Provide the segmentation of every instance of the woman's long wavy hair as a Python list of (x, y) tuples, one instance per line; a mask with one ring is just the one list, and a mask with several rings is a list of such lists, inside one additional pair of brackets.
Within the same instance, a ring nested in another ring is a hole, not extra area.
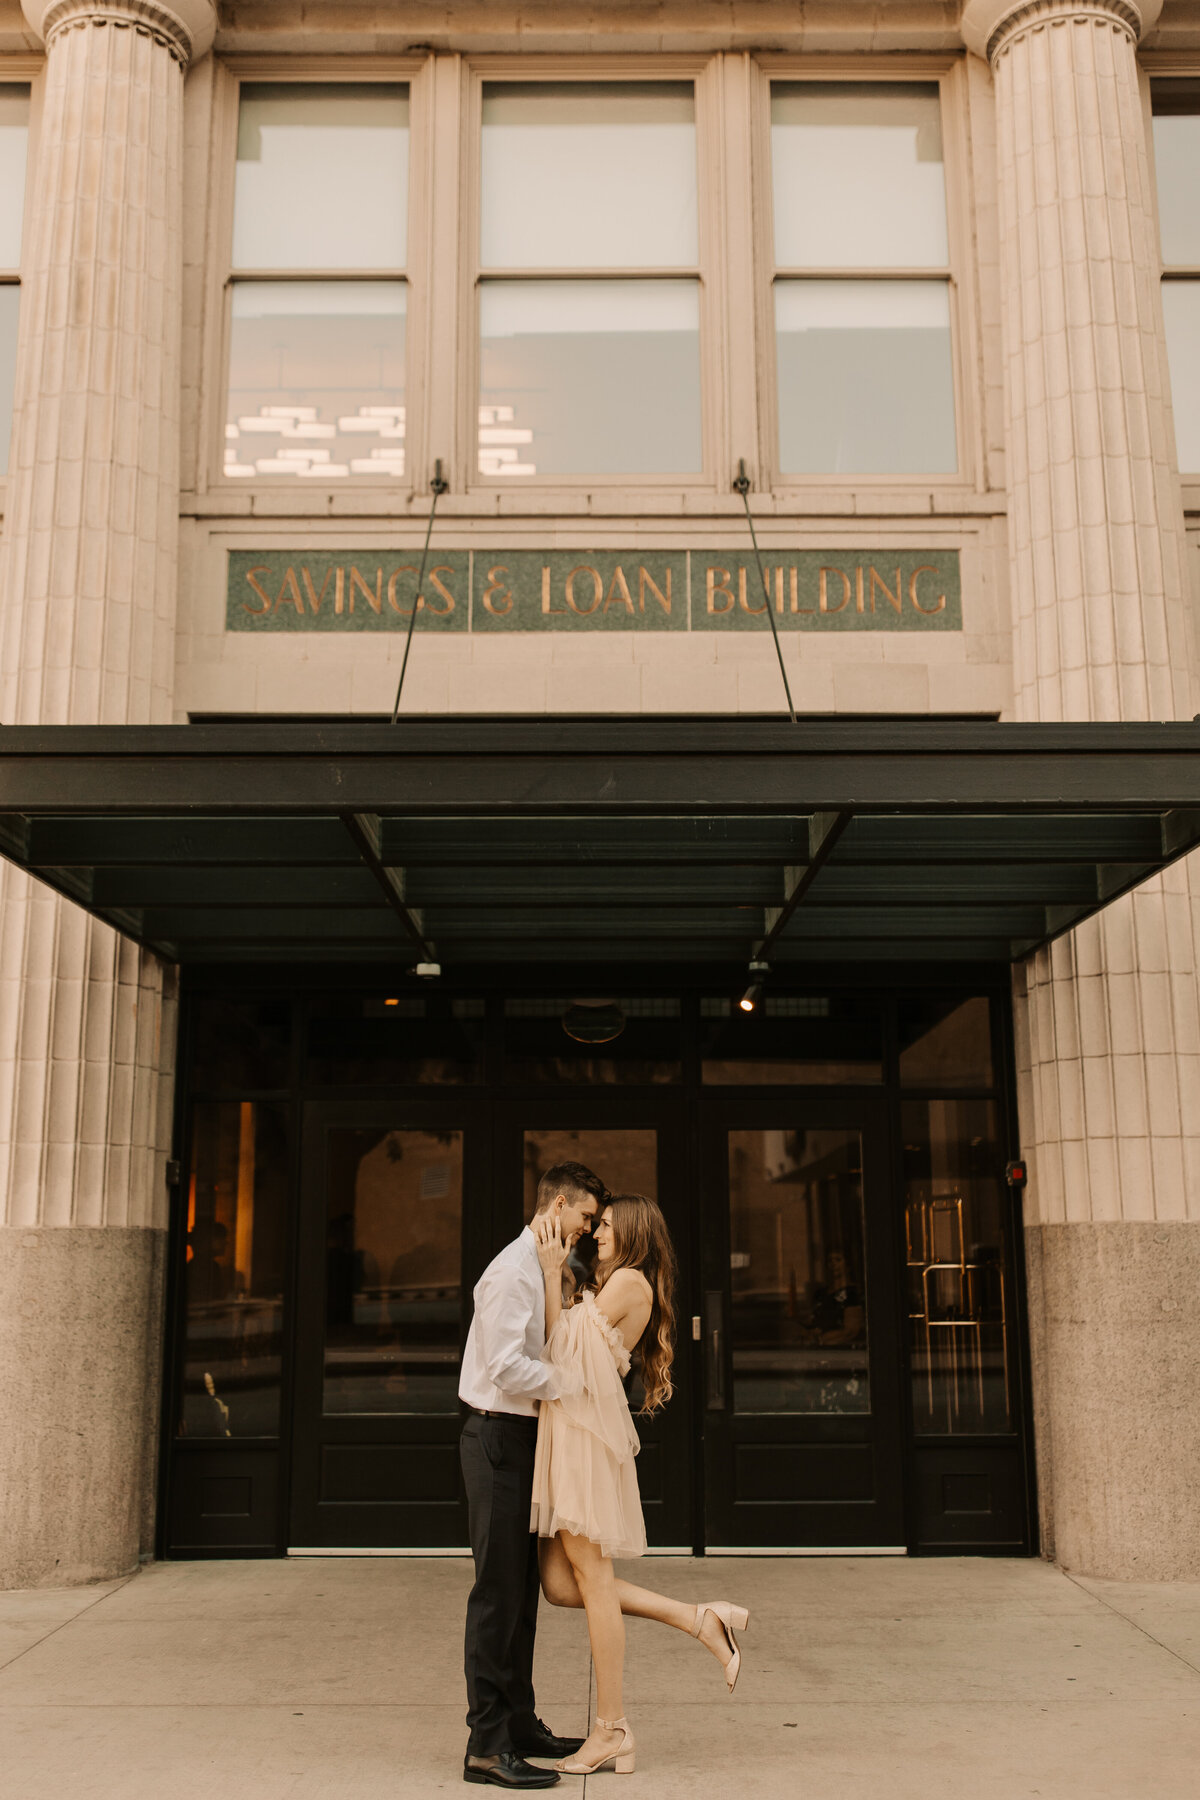
[(595, 1282), (597, 1292), (619, 1267), (639, 1268), (649, 1282), (652, 1294), (651, 1313), (638, 1347), (645, 1398), (640, 1412), (651, 1415), (671, 1399), (675, 1324), (674, 1295), (677, 1267), (673, 1245), (663, 1214), (655, 1201), (641, 1194), (608, 1195), (602, 1209), (610, 1211), (614, 1243), (614, 1258), (596, 1271)]

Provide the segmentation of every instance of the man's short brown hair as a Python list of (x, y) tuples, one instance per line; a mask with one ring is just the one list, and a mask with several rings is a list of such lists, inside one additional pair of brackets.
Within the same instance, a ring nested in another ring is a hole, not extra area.
[(560, 1193), (573, 1202), (578, 1203), (590, 1197), (596, 1200), (598, 1210), (604, 1205), (608, 1190), (602, 1180), (584, 1164), (573, 1161), (566, 1161), (553, 1166), (539, 1180), (535, 1213), (540, 1214), (550, 1207)]

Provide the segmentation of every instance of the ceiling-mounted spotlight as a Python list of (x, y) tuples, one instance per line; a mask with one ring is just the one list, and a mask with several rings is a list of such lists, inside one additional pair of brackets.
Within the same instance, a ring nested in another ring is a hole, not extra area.
[(427, 979), (435, 979), (440, 977), (442, 972), (440, 963), (433, 961), (423, 961), (416, 964), (412, 972), (416, 976)]
[(751, 960), (748, 970), (750, 981), (739, 1002), (740, 1009), (747, 1013), (754, 1012), (762, 998), (765, 979), (769, 973), (769, 966), (765, 961)]

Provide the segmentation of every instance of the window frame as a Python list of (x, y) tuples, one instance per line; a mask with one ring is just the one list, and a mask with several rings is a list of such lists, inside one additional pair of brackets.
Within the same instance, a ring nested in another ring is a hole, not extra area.
[[(755, 58), (756, 79), (753, 93), (756, 302), (760, 436), (759, 456), (770, 488), (790, 496), (801, 490), (959, 490), (976, 488), (984, 462), (977, 442), (982, 408), (971, 371), (978, 368), (976, 271), (971, 256), (971, 202), (964, 60), (960, 55), (928, 56), (848, 57), (763, 54)], [(944, 281), (948, 298), (957, 467), (955, 471), (788, 473), (781, 466), (775, 299), (777, 281), (870, 280)], [(936, 84), (939, 92), (944, 159), (948, 260), (944, 268), (795, 268), (776, 264), (774, 237), (774, 176), (771, 137), (771, 90), (774, 82)]]
[(1200, 259), (1194, 264), (1168, 265), (1163, 258), (1156, 155), (1153, 125), (1153, 85), (1158, 80), (1192, 81), (1196, 88), (1198, 114), (1200, 110), (1200, 56), (1195, 52), (1140, 52), (1138, 57), (1142, 92), (1148, 174), (1159, 268), (1158, 290), (1160, 298), (1159, 323), (1163, 360), (1163, 378), (1171, 415), (1170, 451), (1174, 468), (1180, 480), (1184, 514), (1200, 512), (1200, 469), (1184, 469), (1179, 460), (1177, 435), (1174, 428), (1175, 401), (1171, 386), (1165, 326), (1161, 305), (1162, 287), (1169, 281), (1190, 280), (1200, 284)]
[[(29, 252), (29, 236), (33, 212), (32, 204), (43, 91), (45, 56), (16, 54), (0, 57), (0, 84), (29, 88), (29, 115), (20, 253), (17, 266), (0, 270), (0, 286), (14, 286), (20, 291), (26, 286), (26, 268)], [(6, 516), (8, 482), (11, 471), (20, 387), (22, 344), (21, 322), (19, 317), (17, 341), (14, 352), (14, 380), (12, 432), (7, 449), (7, 466), (0, 474), (0, 522)]]
[[(478, 56), (467, 59), (467, 87), (464, 124), (461, 232), (462, 258), (459, 322), (461, 392), (458, 409), (459, 465), (456, 484), (468, 497), (492, 509), (496, 493), (583, 494), (594, 490), (713, 491), (723, 454), (716, 437), (723, 411), (718, 402), (724, 332), (720, 309), (723, 285), (718, 272), (719, 231), (717, 215), (719, 179), (705, 150), (720, 128), (712, 85), (719, 55), (705, 54), (674, 56)], [(480, 374), (480, 296), (484, 280), (673, 280), (696, 281), (699, 302), (700, 468), (692, 471), (559, 474), (508, 479), (479, 473), (477, 440)], [(695, 267), (586, 269), (484, 270), (481, 261), (482, 110), (484, 83), (691, 82), (695, 97), (698, 257)]]
[[(215, 377), (204, 382), (207, 415), (201, 422), (206, 451), (198, 473), (206, 477), (205, 488), (226, 495), (232, 492), (290, 494), (313, 488), (312, 503), (302, 512), (319, 514), (336, 494), (381, 495), (404, 505), (423, 485), (426, 410), (425, 341), (430, 253), (428, 78), (430, 56), (413, 55), (394, 57), (233, 57), (220, 62), (219, 116), (213, 136), (217, 167), (213, 188), (214, 229), (209, 236), (209, 323), (204, 335), (205, 364)], [(224, 472), (225, 429), (231, 352), (233, 291), (238, 282), (356, 281), (402, 283), (406, 294), (405, 351), (405, 476), (341, 478), (324, 485), (313, 478), (303, 483), (281, 476), (229, 477)], [(233, 265), (234, 208), (241, 87), (259, 83), (336, 86), (406, 84), (409, 104), (409, 190), (407, 198), (406, 267), (363, 270), (321, 268), (250, 270)]]

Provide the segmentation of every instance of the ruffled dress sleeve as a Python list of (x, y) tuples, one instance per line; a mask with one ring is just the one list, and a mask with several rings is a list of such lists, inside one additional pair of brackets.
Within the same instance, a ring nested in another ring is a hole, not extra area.
[(562, 1312), (544, 1349), (544, 1359), (555, 1368), (559, 1393), (557, 1404), (568, 1421), (598, 1438), (620, 1461), (638, 1454), (639, 1440), (622, 1384), (630, 1366), (630, 1355), (619, 1332), (598, 1309), (594, 1295), (588, 1290), (578, 1304)]

